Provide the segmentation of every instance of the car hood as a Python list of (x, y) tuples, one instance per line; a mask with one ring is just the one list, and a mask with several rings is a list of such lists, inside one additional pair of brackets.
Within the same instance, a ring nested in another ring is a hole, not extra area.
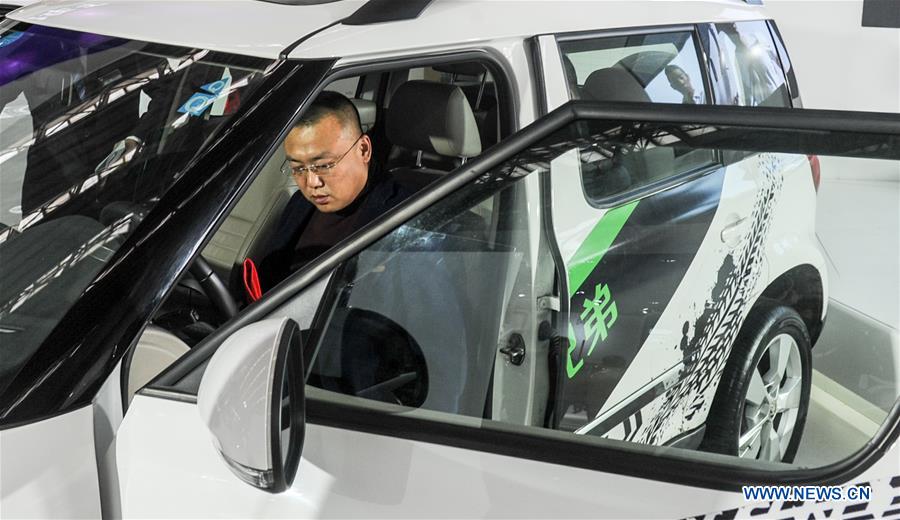
[[(130, 39), (226, 52), (275, 59), (288, 46), (305, 35), (352, 14), (366, 2), (362, 0), (346, 0), (315, 5), (287, 5), (251, 0), (133, 0), (123, 1), (48, 0), (21, 8), (10, 14), (8, 18), (30, 23)], [(30, 4), (29, 0), (14, 0), (13, 4)]]

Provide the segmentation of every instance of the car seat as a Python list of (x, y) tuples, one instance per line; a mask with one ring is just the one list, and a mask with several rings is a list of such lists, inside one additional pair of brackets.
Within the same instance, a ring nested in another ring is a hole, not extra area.
[(602, 101), (614, 101), (651, 102), (650, 98), (636, 78), (626, 69), (619, 67), (610, 67), (593, 71), (587, 78), (583, 87), (583, 93), (587, 99)]
[[(414, 190), (418, 190), (436, 180), (468, 159), (481, 154), (481, 140), (474, 114), (463, 91), (457, 86), (422, 80), (414, 80), (402, 84), (393, 95), (390, 108), (387, 115), (386, 128), (387, 137), (394, 145), (418, 152), (414, 166), (388, 166), (390, 174), (400, 183)], [(440, 162), (430, 167), (423, 166), (421, 159), (423, 152), (439, 156)]]
[[(673, 168), (674, 152), (671, 147), (652, 146), (645, 148), (628, 147), (628, 148), (617, 147), (612, 158), (597, 164), (582, 166), (586, 189), (597, 198), (613, 195), (626, 191), (631, 188), (646, 185), (662, 177)], [(594, 71), (588, 77), (584, 86), (584, 93), (587, 98), (600, 101), (621, 101), (650, 103), (651, 99), (632, 72), (623, 67), (615, 66)]]
[(486, 149), (497, 143), (500, 135), (499, 126), (499, 106), (496, 93), (496, 88), (488, 70), (483, 64), (476, 62), (464, 62), (433, 66), (436, 71), (452, 75), (453, 79), (451, 84), (459, 86), (467, 98), (472, 109), (481, 140), (482, 150)]

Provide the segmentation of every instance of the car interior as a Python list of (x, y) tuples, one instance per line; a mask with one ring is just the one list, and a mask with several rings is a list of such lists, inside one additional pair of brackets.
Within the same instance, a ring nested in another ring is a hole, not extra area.
[[(476, 61), (458, 61), (433, 65), (385, 69), (338, 79), (326, 86), (326, 90), (338, 91), (350, 98), (358, 110), (363, 130), (371, 137), (373, 144), (372, 170), (379, 169), (413, 191), (423, 189), (495, 144), (512, 130), (512, 113), (502, 80), (491, 63)], [(129, 403), (134, 393), (232, 316), (236, 310), (246, 304), (242, 264), (245, 258), (261, 259), (285, 206), (297, 188), (292, 179), (280, 172), (286, 159), (283, 149), (279, 147), (214, 234), (189, 273), (185, 275), (156, 314), (126, 361), (127, 397)], [(455, 219), (451, 232), (466, 238), (480, 239), (488, 235), (490, 223), (483, 218), (491, 212), (475, 208), (460, 219)], [(220, 280), (228, 296), (210, 294), (208, 283), (203, 283), (208, 276)]]
[[(489, 62), (464, 61), (425, 66), (385, 69), (337, 79), (324, 88), (344, 93), (358, 109), (363, 129), (373, 141), (372, 170), (383, 171), (414, 192), (423, 189), (498, 142), (513, 129), (511, 107), (501, 78)], [(246, 304), (242, 264), (247, 257), (258, 261), (264, 254), (286, 204), (298, 187), (280, 170), (287, 157), (280, 146), (220, 226), (192, 267), (157, 313), (126, 363), (128, 398), (231, 317)], [(652, 182), (650, 171), (664, 170), (674, 159), (672, 148), (652, 146), (640, 153), (621, 150), (612, 157), (587, 162), (597, 171), (583, 170), (585, 189), (597, 200)], [(490, 198), (445, 223), (454, 243), (443, 245), (455, 251), (478, 251), (503, 227), (493, 210), (494, 198)], [(617, 66), (593, 72), (584, 85), (579, 85), (570, 71), (572, 89), (591, 99), (647, 101), (644, 88), (620, 62)], [(485, 406), (483, 385), (473, 385), (464, 399), (467, 415), (479, 415)], [(484, 308), (475, 303), (462, 306), (465, 323), (478, 323), (491, 317), (471, 314), (470, 309)], [(461, 254), (453, 276), (465, 277), (470, 268)], [(492, 365), (473, 362), (480, 354), (467, 361), (472, 374)], [(323, 388), (328, 386), (328, 367), (319, 366)], [(210, 291), (209, 276), (221, 281), (220, 290)], [(362, 291), (352, 298), (364, 308)], [(426, 339), (431, 331), (419, 331), (415, 336)], [(607, 78), (609, 71), (622, 74)], [(443, 382), (433, 377), (432, 386)], [(615, 80), (624, 74), (628, 81)], [(479, 379), (489, 382), (489, 374)]]

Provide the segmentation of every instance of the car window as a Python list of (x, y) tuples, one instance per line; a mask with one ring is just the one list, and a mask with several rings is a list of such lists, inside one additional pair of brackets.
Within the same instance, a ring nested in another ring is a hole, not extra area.
[(0, 222), (0, 326), (5, 334), (0, 349), (0, 389), (1, 393), (113, 256), (143, 218), (181, 177), (187, 165), (210, 141), (261, 83), (264, 60), (244, 59), (207, 51), (152, 44), (74, 31), (22, 24), (10, 24), (1, 34), (0, 61), (9, 65), (0, 72)]
[(790, 93), (786, 84), (785, 74), (769, 29), (765, 21), (752, 21), (708, 25), (705, 30), (709, 31), (711, 75), (716, 91), (716, 100), (717, 104), (747, 106), (772, 106), (787, 107), (791, 106)]
[[(746, 467), (778, 471), (792, 461), (804, 467), (825, 465), (847, 456), (873, 436), (897, 397), (895, 387), (884, 387), (872, 403), (837, 392), (860, 409), (866, 425), (828, 453), (817, 452), (815, 440), (836, 435), (831, 412), (819, 408), (835, 380), (849, 375), (834, 362), (851, 351), (842, 346), (847, 324), (869, 333), (875, 350), (890, 350), (895, 333), (845, 306), (824, 301), (825, 259), (816, 252), (792, 264), (764, 264), (765, 244), (785, 231), (784, 226), (813, 227), (818, 165), (808, 152), (888, 156), (893, 160), (847, 159), (864, 168), (887, 168), (898, 157), (880, 137), (836, 136), (811, 145), (815, 133), (732, 126), (646, 124), (580, 121), (504, 161), (346, 261), (329, 285), (311, 335), (308, 384), (328, 392), (328, 400), (365, 408), (371, 400), (402, 406), (398, 408), (371, 407), (379, 417), (387, 410), (424, 421), (538, 436), (544, 431), (570, 432), (578, 442), (608, 446), (653, 445), (663, 454), (676, 447), (737, 456)], [(529, 204), (529, 176), (549, 175), (555, 187), (578, 182), (570, 163), (592, 164), (616, 148), (653, 137), (660, 147), (715, 147), (727, 159), (720, 169), (689, 186), (668, 189), (684, 198), (651, 197), (612, 207), (595, 227), (566, 232), (594, 236), (575, 256), (598, 267), (587, 277), (569, 269), (571, 309), (552, 300), (556, 267), (545, 243), (564, 239), (550, 235)], [(683, 295), (659, 308), (657, 277), (629, 276), (650, 265), (651, 270), (682, 269), (684, 278)], [(678, 218), (688, 234), (711, 238), (711, 251), (699, 253), (677, 234), (668, 204), (688, 204)], [(710, 201), (727, 206), (721, 221), (699, 222)], [(639, 353), (625, 355), (613, 338), (638, 338)], [(625, 302), (627, 291), (648, 291), (646, 308)], [(731, 211), (747, 212), (747, 228), (726, 214)], [(687, 320), (662, 321), (664, 312), (694, 317)], [(840, 325), (822, 330), (824, 311)], [(633, 287), (611, 282), (619, 269)], [(736, 200), (716, 202), (711, 193), (727, 193)], [(697, 298), (697, 303), (686, 304), (685, 293)], [(775, 138), (781, 152), (770, 151)]]
[(357, 92), (361, 77), (355, 76), (353, 77), (345, 78), (331, 83), (328, 87), (328, 90), (332, 90), (340, 93), (349, 98), (353, 98), (357, 97)]
[(699, 104), (708, 103), (708, 97), (700, 67), (692, 31), (590, 38), (559, 42), (572, 97), (603, 101), (609, 100)]
[[(692, 31), (671, 32), (563, 40), (559, 44), (572, 98), (606, 101), (626, 101), (695, 104), (704, 104), (709, 102)], [(709, 151), (679, 147), (657, 146), (653, 139), (608, 150), (606, 154), (583, 164), (581, 170), (584, 194), (593, 204), (602, 205), (665, 181), (710, 167), (716, 163), (715, 154)]]
[(791, 106), (798, 108), (802, 108), (802, 103), (800, 99), (800, 91), (797, 83), (796, 74), (788, 53), (784, 46), (783, 39), (774, 21), (769, 21), (768, 25), (773, 39), (774, 40), (782, 68), (785, 73), (791, 98)]
[[(495, 349), (502, 327), (504, 310), (524, 295), (516, 294), (510, 281), (529, 273), (525, 229), (519, 224), (528, 217), (524, 198), (514, 196), (523, 186), (512, 185), (498, 191), (489, 186), (423, 219), (408, 223), (345, 265), (332, 284), (337, 289), (312, 367), (310, 384), (324, 389), (438, 411), (476, 417), (484, 414), (496, 354)], [(492, 222), (499, 222), (499, 234), (491, 229)]]

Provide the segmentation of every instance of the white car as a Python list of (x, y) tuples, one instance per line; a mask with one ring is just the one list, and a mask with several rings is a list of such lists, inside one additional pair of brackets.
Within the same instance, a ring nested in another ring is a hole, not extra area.
[[(201, 2), (61, 0), (23, 7), (0, 22), (0, 105), (2, 111), (0, 224), (0, 438), (3, 512), (10, 517), (104, 516), (151, 517), (689, 516), (742, 507), (741, 484), (851, 482), (897, 440), (897, 410), (857, 458), (818, 471), (792, 467), (810, 406), (812, 350), (825, 321), (828, 297), (825, 261), (814, 234), (820, 155), (900, 159), (900, 120), (891, 116), (792, 110), (801, 102), (785, 44), (762, 7), (739, 1), (675, 2), (251, 1)], [(351, 97), (373, 142), (376, 168), (417, 193), (253, 302), (244, 306), (242, 263), (263, 253), (292, 191), (280, 142), (314, 96), (325, 88)]]

